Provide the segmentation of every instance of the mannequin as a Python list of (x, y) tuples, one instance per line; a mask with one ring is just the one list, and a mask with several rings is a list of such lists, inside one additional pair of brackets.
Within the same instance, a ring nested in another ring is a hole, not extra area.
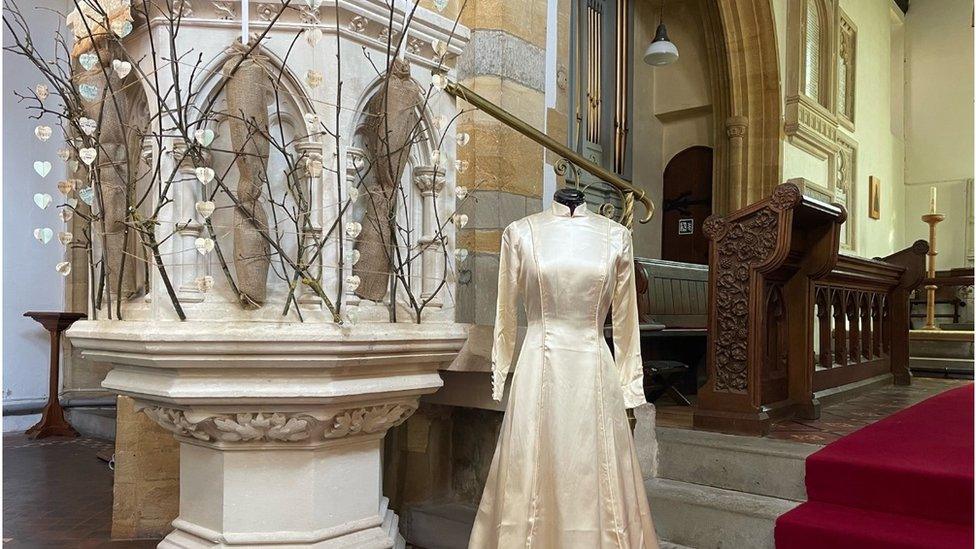
[[(659, 549), (626, 410), (645, 403), (631, 230), (604, 216), (588, 212), (583, 192), (574, 185), (555, 192), (550, 208), (513, 222), (503, 231), (499, 248), (498, 292), (492, 351), (492, 398), (501, 403), (508, 394), (504, 418), (469, 542), (469, 549), (506, 549), (518, 547), (566, 549)], [(517, 355), (520, 304), (527, 324)], [(610, 314), (612, 323), (612, 351), (604, 335), (604, 319)]]
[(577, 188), (569, 188), (568, 187), (559, 189), (554, 193), (553, 200), (568, 207), (570, 210), (570, 216), (574, 213), (576, 208), (585, 202), (585, 194)]

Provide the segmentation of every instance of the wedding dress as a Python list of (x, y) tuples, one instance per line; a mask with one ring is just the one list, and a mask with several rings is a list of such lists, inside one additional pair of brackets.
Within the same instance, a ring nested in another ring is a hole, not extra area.
[[(501, 241), (497, 311), (493, 354), (493, 399), (501, 400), (513, 359), (517, 328), (517, 298), (522, 295), (528, 326), (514, 373), (503, 423), (469, 544), (470, 549), (538, 548), (542, 549), (657, 548), (657, 542), (625, 409), (644, 403), (631, 233), (624, 227), (579, 205), (572, 214), (567, 206), (554, 202), (551, 209), (516, 221), (505, 229)], [(610, 353), (603, 334), (604, 319), (612, 307), (614, 355)]]

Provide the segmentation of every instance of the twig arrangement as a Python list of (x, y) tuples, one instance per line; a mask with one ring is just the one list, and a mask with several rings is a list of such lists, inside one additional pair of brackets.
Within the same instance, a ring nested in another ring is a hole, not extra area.
[[(432, 119), (429, 106), (447, 84), (442, 67), (454, 34), (430, 44), (438, 64), (426, 86), (411, 78), (408, 37), (418, 8), (416, 0), (389, 0), (384, 58), (362, 46), (362, 63), (375, 73), (377, 84), (351, 132), (340, 127), (341, 113), (356, 108), (343, 105), (342, 52), (350, 47), (339, 27), (339, 3), (322, 7), (322, 0), (283, 0), (276, 5), (263, 4), (262, 23), (213, 59), (185, 39), (188, 13), (185, 0), (78, 0), (53, 34), (56, 55), (45, 58), (35, 45), (38, 35), (14, 0), (4, 0), (4, 22), (11, 40), (5, 51), (27, 58), (43, 79), (32, 90), (14, 92), (38, 124), (34, 135), (45, 142), (59, 129), (67, 145), (58, 154), (67, 165), (67, 178), (58, 183), (60, 216), (67, 226), (57, 236), (73, 258), (83, 256), (92, 316), (123, 320), (128, 304), (148, 295), (165, 296), (181, 321), (189, 317), (172, 272), (200, 259), (220, 270), (228, 294), (244, 311), (278, 306), (282, 317), (304, 320), (301, 295), (312, 295), (335, 323), (352, 320), (343, 311), (345, 294), (387, 307), (390, 321), (421, 321), (425, 308), (442, 299), (453, 276), (452, 267), (468, 254), (453, 247), (450, 234), (468, 218), (431, 201), (426, 216), (415, 214), (415, 193), (404, 182), (411, 160), (424, 150), (428, 193), (442, 190), (449, 170), (464, 171), (466, 162), (449, 160), (440, 151), (449, 136), (463, 147), (468, 135), (453, 132), (458, 117)], [(297, 48), (321, 49), (325, 29), (335, 34), (335, 60), (305, 72), (303, 86), (287, 67)], [(309, 98), (326, 77), (335, 79), (335, 101)], [(204, 275), (191, 282), (201, 294), (213, 290), (215, 277)], [(284, 55), (269, 55), (267, 41), (289, 39)], [(326, 29), (317, 15), (327, 9), (335, 9), (335, 29)], [(278, 23), (291, 11), (302, 12), (300, 27)], [(43, 178), (52, 169), (49, 160), (35, 162), (35, 169)], [(79, 261), (64, 261), (55, 267), (67, 277)], [(352, 161), (338, 154), (359, 145), (362, 153)], [(51, 229), (38, 229), (34, 235), (44, 244), (53, 237)], [(269, 281), (281, 280), (282, 296), (268, 293)], [(190, 233), (195, 250), (179, 249)], [(465, 199), (468, 189), (457, 187), (458, 204)], [(180, 196), (196, 197), (189, 210)], [(294, 111), (304, 111), (303, 120), (294, 121)]]

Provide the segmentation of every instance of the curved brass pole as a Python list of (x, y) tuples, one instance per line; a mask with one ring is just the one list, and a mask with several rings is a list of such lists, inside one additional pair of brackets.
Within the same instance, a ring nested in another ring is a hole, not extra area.
[[(652, 218), (655, 207), (644, 191), (635, 187), (629, 182), (607, 169), (594, 163), (493, 103), (461, 84), (449, 80), (445, 91), (455, 97), (465, 101), (525, 136), (569, 161), (580, 168), (615, 187), (624, 195), (625, 209), (632, 218), (633, 212), (633, 200), (641, 202), (648, 213), (639, 223), (647, 223)], [(626, 207), (630, 196), (630, 208)]]

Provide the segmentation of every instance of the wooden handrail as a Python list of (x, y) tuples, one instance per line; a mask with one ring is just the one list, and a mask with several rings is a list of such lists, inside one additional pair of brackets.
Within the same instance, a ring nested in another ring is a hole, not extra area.
[(449, 80), (445, 91), (456, 98), (461, 99), (561, 157), (572, 164), (616, 188), (624, 198), (624, 210), (621, 215), (621, 223), (631, 229), (633, 222), (633, 204), (635, 200), (643, 204), (647, 212), (645, 217), (638, 221), (645, 224), (652, 218), (655, 208), (653, 203), (647, 196), (645, 191), (636, 187), (630, 182), (611, 171), (591, 161), (497, 105), (476, 93), (462, 84)]

